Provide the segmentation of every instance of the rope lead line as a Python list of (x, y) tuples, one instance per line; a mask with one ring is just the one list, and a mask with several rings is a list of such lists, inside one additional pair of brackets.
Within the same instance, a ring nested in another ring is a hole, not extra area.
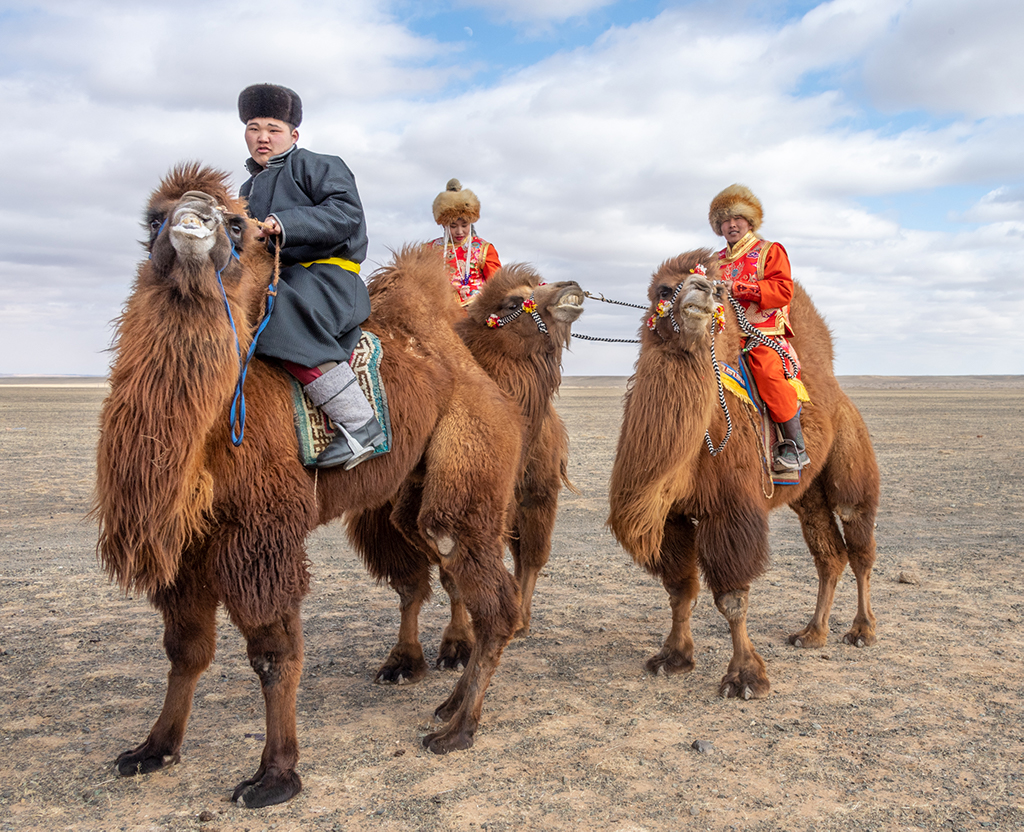
[(715, 328), (714, 321), (712, 321), (711, 338), (711, 358), (718, 389), (719, 403), (725, 416), (727, 427), (726, 434), (716, 450), (706, 428), (705, 435), (705, 442), (711, 456), (715, 457), (723, 451), (731, 435), (733, 428), (730, 413), (727, 405), (718, 362), (715, 355), (714, 345), (715, 339)]
[[(246, 354), (243, 359), (237, 332), (221, 276), (223, 269), (217, 271), (217, 279), (234, 336), (240, 364), (240, 371), (230, 409), (229, 416), (230, 435), (233, 446), (238, 447), (243, 443), (246, 414), (244, 388), (248, 367), (254, 355), (259, 337), (268, 324), (274, 305), (280, 273), (280, 258), (279, 249), (275, 248), (275, 257), (273, 278), (266, 291), (267, 296), (265, 309)], [(236, 260), (240, 259), (232, 244), (231, 255)]]

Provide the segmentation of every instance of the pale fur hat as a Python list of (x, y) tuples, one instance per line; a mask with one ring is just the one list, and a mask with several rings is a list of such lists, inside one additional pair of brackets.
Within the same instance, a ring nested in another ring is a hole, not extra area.
[(711, 201), (708, 218), (711, 226), (715, 234), (721, 236), (721, 224), (731, 217), (737, 216), (746, 220), (750, 225), (752, 231), (756, 232), (762, 224), (763, 218), (763, 211), (761, 203), (758, 199), (746, 186), (739, 184), (733, 184), (723, 190)]
[(468, 189), (463, 189), (458, 179), (452, 178), (447, 184), (446, 189), (437, 196), (433, 202), (433, 215), (437, 224), (443, 226), (449, 225), (460, 217), (464, 217), (471, 223), (477, 222), (480, 217), (480, 202), (474, 192)]

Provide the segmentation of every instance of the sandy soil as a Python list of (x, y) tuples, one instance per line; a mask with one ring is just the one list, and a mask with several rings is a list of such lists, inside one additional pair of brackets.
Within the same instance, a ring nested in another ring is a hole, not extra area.
[[(167, 666), (161, 645), (161, 621), (143, 599), (123, 597), (107, 583), (94, 558), (95, 528), (87, 519), (102, 386), (15, 386), (6, 378), (0, 388), (0, 830), (334, 830), (787, 830), (1018, 829), (1024, 827), (1024, 734), (1022, 614), (1024, 377), (984, 378), (843, 378), (869, 424), (884, 477), (873, 599), (879, 622), (879, 645), (864, 650), (837, 643), (854, 613), (855, 591), (849, 571), (842, 580), (827, 648), (802, 650), (786, 645), (786, 635), (805, 624), (813, 610), (816, 576), (792, 513), (772, 515), (773, 568), (751, 593), (751, 634), (767, 662), (774, 690), (766, 701), (723, 701), (715, 695), (731, 651), (726, 626), (705, 592), (693, 617), (699, 667), (686, 678), (651, 678), (642, 662), (658, 648), (670, 622), (663, 588), (635, 567), (604, 527), (607, 482), (618, 426), (622, 380), (567, 378), (559, 405), (572, 439), (571, 475), (583, 494), (563, 496), (552, 559), (537, 587), (532, 637), (510, 645), (489, 692), (476, 745), (469, 751), (438, 758), (419, 747), (431, 714), (455, 682), (452, 673), (433, 672), (419, 685), (397, 688), (370, 683), (398, 626), (396, 598), (368, 578), (336, 525), (317, 531), (309, 542), (316, 581), (305, 605), (306, 669), (298, 701), (304, 792), (287, 805), (249, 812), (227, 802), (233, 786), (256, 770), (264, 732), (262, 700), (238, 633), (223, 619), (217, 660), (201, 682), (180, 765), (142, 778), (120, 778), (111, 764), (117, 753), (141, 741), (160, 708)], [(429, 661), (447, 614), (441, 591), (421, 621)]]

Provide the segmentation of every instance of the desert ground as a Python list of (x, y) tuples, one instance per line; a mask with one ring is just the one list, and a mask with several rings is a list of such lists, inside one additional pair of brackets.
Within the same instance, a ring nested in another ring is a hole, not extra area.
[[(840, 380), (868, 422), (883, 477), (873, 598), (880, 641), (863, 650), (839, 642), (855, 611), (855, 587), (848, 569), (841, 583), (825, 649), (797, 649), (785, 640), (811, 618), (817, 577), (792, 511), (772, 515), (772, 567), (751, 591), (750, 633), (767, 663), (773, 689), (765, 700), (721, 700), (716, 693), (731, 652), (727, 626), (704, 591), (693, 616), (698, 668), (686, 677), (651, 677), (642, 668), (669, 628), (667, 597), (660, 584), (637, 569), (603, 526), (625, 379), (567, 377), (558, 404), (571, 438), (570, 474), (581, 494), (563, 493), (551, 560), (538, 583), (531, 636), (510, 644), (487, 696), (475, 747), (440, 758), (419, 743), (456, 678), (436, 670), (417, 686), (387, 687), (371, 683), (398, 630), (397, 597), (368, 578), (336, 523), (309, 538), (314, 583), (304, 607), (306, 663), (298, 704), (303, 792), (286, 805), (249, 811), (228, 802), (234, 785), (256, 771), (264, 732), (262, 697), (239, 635), (222, 616), (216, 661), (200, 682), (180, 764), (134, 779), (117, 776), (113, 758), (144, 738), (162, 703), (166, 673), (161, 620), (142, 597), (125, 597), (108, 583), (95, 558), (96, 525), (86, 517), (93, 483), (98, 411), (106, 389), (101, 381), (0, 379), (0, 830), (614, 830), (1007, 830), (1024, 828), (1024, 596), (1024, 376), (1006, 377), (847, 377)], [(424, 646), (431, 661), (448, 612), (440, 588), (422, 619)]]

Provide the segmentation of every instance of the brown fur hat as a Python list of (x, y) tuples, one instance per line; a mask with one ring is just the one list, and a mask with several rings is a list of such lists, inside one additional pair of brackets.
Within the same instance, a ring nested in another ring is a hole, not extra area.
[(238, 96), (238, 110), (241, 121), (245, 123), (254, 118), (272, 118), (288, 123), (294, 128), (298, 127), (302, 119), (302, 103), (297, 93), (287, 87), (271, 84), (256, 84), (245, 88)]
[(458, 179), (453, 178), (447, 183), (446, 190), (440, 193), (433, 202), (433, 215), (437, 224), (443, 226), (449, 225), (460, 217), (464, 217), (471, 223), (477, 222), (480, 217), (480, 202), (474, 192), (468, 189), (463, 189)]
[(735, 216), (741, 217), (749, 223), (752, 231), (756, 232), (762, 224), (763, 218), (763, 211), (761, 203), (755, 195), (745, 186), (738, 184), (733, 184), (723, 190), (711, 201), (708, 218), (711, 226), (716, 235), (722, 236), (721, 225), (725, 220)]

